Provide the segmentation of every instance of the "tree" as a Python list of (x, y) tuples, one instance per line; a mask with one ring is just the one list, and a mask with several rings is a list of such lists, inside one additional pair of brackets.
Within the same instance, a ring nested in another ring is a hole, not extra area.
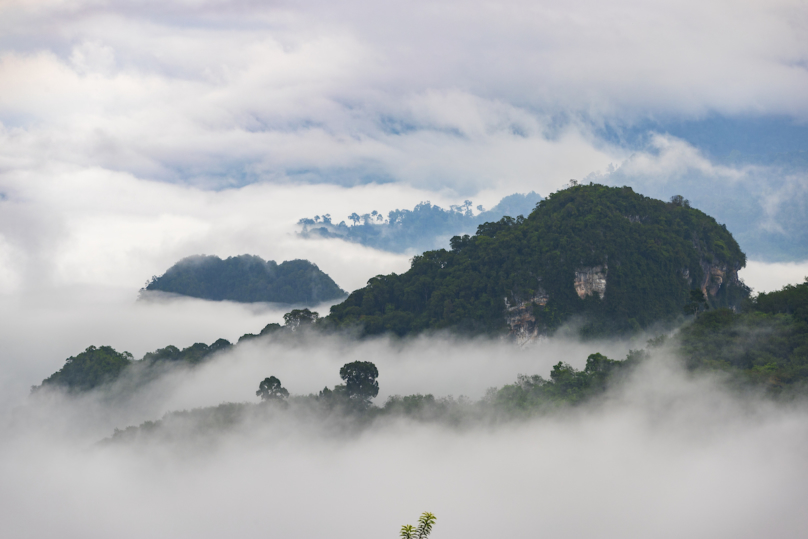
[(672, 205), (686, 208), (690, 208), (690, 202), (681, 195), (675, 195), (670, 198), (670, 202)]
[(289, 396), (289, 391), (282, 387), (280, 380), (274, 376), (267, 377), (259, 384), (259, 388), (255, 395), (259, 396), (263, 401), (282, 401)]
[(700, 311), (709, 309), (709, 305), (703, 292), (698, 289), (692, 289), (690, 292), (690, 301), (684, 308), (686, 314), (690, 314), (697, 316)]
[(378, 381), (376, 380), (379, 375), (377, 367), (372, 362), (362, 361), (355, 361), (344, 365), (340, 370), (340, 377), (345, 383), (345, 391), (347, 396), (351, 399), (365, 404), (369, 404), (371, 399), (377, 396), (379, 391)]
[(431, 532), (437, 517), (433, 514), (428, 512), (424, 512), (419, 519), (417, 528), (410, 525), (406, 525), (402, 526), (400, 534), (402, 539), (424, 539), (428, 537)]
[(288, 313), (284, 314), (283, 318), (284, 318), (285, 325), (294, 331), (301, 326), (311, 325), (312, 323), (316, 322), (319, 317), (319, 313), (310, 310), (306, 308), (304, 309), (295, 309)]

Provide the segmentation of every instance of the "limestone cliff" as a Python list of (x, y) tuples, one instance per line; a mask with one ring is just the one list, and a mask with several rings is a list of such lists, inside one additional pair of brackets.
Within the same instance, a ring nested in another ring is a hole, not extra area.
[(702, 259), (700, 263), (703, 275), (699, 283), (691, 283), (700, 289), (708, 300), (717, 298), (723, 287), (726, 288), (726, 285), (730, 284), (738, 286), (744, 286), (738, 276), (739, 267), (735, 267), (725, 263), (712, 262)]
[[(539, 327), (533, 310), (537, 306), (545, 307), (549, 299), (547, 292), (540, 288), (532, 297), (522, 300), (517, 298), (513, 304), (505, 297), (505, 315), (509, 328), (509, 336), (516, 341), (520, 346), (533, 341), (542, 336), (544, 329)], [(604, 264), (596, 266), (576, 268), (574, 279), (574, 288), (579, 298), (583, 299), (589, 296), (597, 295), (602, 301), (606, 293), (608, 266)]]
[[(727, 290), (731, 285), (739, 289), (746, 287), (738, 277), (739, 265), (732, 266), (726, 263), (717, 262), (715, 257), (708, 255), (699, 259), (700, 277), (696, 277), (698, 270), (693, 272), (687, 267), (681, 269), (681, 275), (688, 283), (691, 288), (700, 288), (710, 302), (716, 302), (722, 292)], [(525, 345), (543, 336), (544, 330), (537, 322), (534, 312), (534, 306), (545, 306), (550, 298), (549, 294), (541, 288), (534, 296), (524, 300), (516, 299), (513, 304), (505, 297), (505, 317), (509, 327), (509, 336), (520, 345)], [(602, 300), (606, 297), (608, 264), (575, 268), (573, 284), (576, 294), (581, 299), (596, 295)]]
[(515, 340), (519, 345), (523, 345), (532, 341), (541, 336), (541, 332), (536, 321), (534, 310), (534, 306), (546, 306), (549, 297), (543, 289), (539, 288), (539, 290), (530, 298), (511, 304), (506, 296), (504, 299), (506, 308), (506, 320), (510, 329), (509, 336)]
[(575, 272), (574, 286), (577, 294), (581, 299), (597, 294), (602, 301), (605, 297), (608, 267), (606, 264), (597, 266), (577, 268)]

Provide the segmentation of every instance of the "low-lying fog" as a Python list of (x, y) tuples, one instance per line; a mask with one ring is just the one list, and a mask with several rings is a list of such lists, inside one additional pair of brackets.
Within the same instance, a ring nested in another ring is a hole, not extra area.
[[(577, 342), (560, 336), (523, 349), (501, 341), (424, 337), (403, 343), (380, 339), (358, 343), (337, 337), (318, 337), (299, 344), (283, 339), (252, 341), (197, 368), (172, 372), (124, 398), (112, 399), (103, 391), (76, 399), (56, 395), (6, 414), (0, 439), (0, 535), (7, 537), (337, 537), (396, 537), (402, 524), (414, 522), (423, 510), (438, 515), (434, 539), (478, 537), (797, 537), (806, 523), (803, 509), (808, 499), (808, 409), (801, 404), (775, 405), (756, 396), (728, 394), (717, 380), (685, 375), (668, 351), (661, 351), (623, 387), (613, 388), (603, 402), (529, 420), (471, 423), (458, 427), (385, 418), (360, 431), (339, 433), (322, 422), (281, 415), (185, 443), (157, 438), (143, 443), (96, 444), (119, 428), (161, 418), (166, 412), (231, 402), (257, 402), (257, 384), (268, 375), (277, 375), (292, 394), (303, 395), (339, 383), (339, 366), (353, 360), (371, 360), (380, 368), (378, 405), (394, 394), (428, 393), (481, 398), (487, 388), (513, 382), (519, 373), (547, 375), (554, 362), (565, 361), (581, 369), (588, 354), (598, 351), (618, 360), (645, 341)], [(91, 344), (108, 344), (136, 355), (173, 343), (181, 347), (222, 336), (231, 340), (281, 318), (282, 309), (191, 301), (134, 305), (131, 309), (84, 310), (72, 303), (41, 318), (41, 331), (34, 331), (36, 306), (32, 304), (2, 332), (16, 354), (5, 358), (4, 377), (34, 384), (61, 366), (64, 358)], [(3, 404), (24, 404), (19, 395)]]
[[(808, 407), (773, 405), (757, 397), (730, 395), (714, 380), (690, 378), (676, 369), (676, 359), (666, 352), (603, 402), (528, 421), (470, 423), (458, 428), (388, 418), (362, 430), (338, 435), (332, 425), (281, 416), (183, 444), (152, 439), (149, 443), (97, 445), (115, 430), (161, 418), (168, 412), (235, 402), (258, 402), (255, 392), (262, 378), (276, 375), (293, 395), (305, 395), (339, 383), (339, 366), (354, 360), (371, 360), (380, 368), (378, 405), (391, 396), (417, 393), (480, 399), (488, 388), (514, 382), (518, 373), (545, 375), (560, 360), (582, 369), (589, 353), (600, 352), (619, 360), (631, 349), (642, 348), (648, 335), (631, 341), (580, 342), (560, 336), (523, 349), (501, 341), (433, 336), (398, 342), (382, 339), (357, 342), (335, 337), (315, 337), (303, 344), (278, 338), (251, 341), (192, 370), (174, 370), (132, 392), (127, 376), (111, 389), (77, 398), (53, 395), (31, 404), (28, 391), (89, 345), (108, 345), (136, 356), (172, 344), (179, 347), (255, 333), (270, 322), (281, 322), (287, 306), (184, 300), (136, 302), (132, 287), (76, 284), (5, 295), (0, 303), (0, 537), (337, 537), (396, 537), (402, 524), (414, 522), (423, 510), (439, 516), (433, 538), (488, 537), (796, 537), (808, 521), (802, 510), (808, 500)], [(328, 304), (315, 307), (325, 315)]]
[[(397, 537), (399, 528), (427, 510), (439, 516), (433, 538), (500, 537), (751, 537), (800, 537), (806, 520), (804, 509), (808, 496), (808, 410), (802, 406), (777, 406), (752, 397), (730, 396), (714, 380), (689, 378), (667, 357), (659, 357), (642, 368), (626, 386), (614, 389), (605, 402), (531, 420), (452, 427), (390, 419), (342, 436), (315, 422), (295, 423), (283, 416), (213, 436), (214, 443), (185, 444), (155, 440), (147, 443), (95, 445), (84, 424), (90, 416), (66, 413), (64, 409), (90, 410), (90, 401), (60, 400), (53, 416), (77, 429), (47, 429), (47, 416), (34, 415), (5, 429), (0, 452), (1, 534), (6, 537)], [(553, 360), (574, 357), (583, 347), (553, 341), (530, 352), (518, 352), (501, 343), (463, 343), (424, 339), (402, 348), (380, 341), (355, 347), (323, 341), (296, 349), (255, 346), (223, 359), (182, 381), (161, 386), (167, 393), (156, 408), (202, 404), (233, 398), (248, 401), (255, 382), (237, 391), (240, 380), (274, 371), (294, 393), (337, 381), (332, 367), (360, 355), (379, 363), (383, 392), (420, 390), (446, 394), (507, 382), (512, 370), (543, 369)], [(225, 374), (224, 362), (232, 362), (234, 374)]]

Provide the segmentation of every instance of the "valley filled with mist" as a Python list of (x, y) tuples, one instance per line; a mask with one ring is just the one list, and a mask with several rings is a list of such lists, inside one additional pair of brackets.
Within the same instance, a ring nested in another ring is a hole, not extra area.
[[(502, 341), (434, 335), (402, 343), (383, 338), (359, 343), (339, 337), (311, 337), (302, 342), (254, 341), (194, 369), (176, 368), (134, 391), (126, 389), (127, 380), (80, 396), (53, 392), (15, 409), (3, 427), (2, 454), (4, 529), (15, 535), (107, 536), (136, 537), (168, 529), (171, 536), (280, 535), (293, 537), (394, 535), (396, 528), (427, 509), (438, 515), (435, 536), (455, 537), (502, 534), (509, 537), (530, 537), (539, 532), (562, 537), (678, 535), (758, 537), (775, 528), (784, 535), (800, 534), (804, 496), (808, 409), (802, 401), (776, 402), (756, 390), (732, 391), (720, 375), (689, 374), (666, 347), (655, 348), (642, 365), (596, 398), (577, 406), (558, 405), (533, 413), (515, 413), (486, 401), (487, 389), (514, 383), (519, 373), (547, 375), (560, 359), (581, 370), (592, 350), (616, 358), (643, 344), (639, 339), (586, 342), (557, 335), (525, 350)], [(373, 361), (379, 369), (379, 405), (396, 395), (433, 394), (444, 405), (438, 410), (396, 410), (366, 418), (349, 410), (323, 410), (299, 398), (338, 383), (340, 365), (354, 360)], [(274, 372), (292, 394), (286, 407), (260, 403), (254, 393), (258, 381)], [(246, 403), (247, 409), (222, 409), (225, 402)], [(114, 430), (139, 425), (137, 431)]]

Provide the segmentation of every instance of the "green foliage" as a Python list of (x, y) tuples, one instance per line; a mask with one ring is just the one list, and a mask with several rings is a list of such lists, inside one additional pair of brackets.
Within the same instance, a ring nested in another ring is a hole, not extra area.
[(757, 296), (753, 303), (754, 310), (761, 312), (773, 314), (788, 314), (792, 315), (797, 319), (808, 323), (808, 277), (806, 277), (805, 282), (798, 285), (787, 285), (781, 290), (769, 293), (762, 293)]
[(160, 362), (182, 361), (192, 364), (200, 363), (208, 358), (217, 352), (228, 350), (232, 347), (231, 343), (225, 339), (219, 339), (209, 346), (203, 343), (196, 343), (186, 348), (181, 350), (172, 345), (144, 354), (143, 361), (150, 364)]
[(379, 373), (377, 368), (374, 363), (367, 361), (355, 361), (346, 364), (339, 370), (340, 377), (345, 383), (345, 392), (348, 398), (358, 402), (369, 404), (371, 400), (377, 396), (379, 391), (379, 385), (377, 380)]
[[(647, 198), (627, 188), (611, 188), (593, 184), (561, 190), (542, 201), (528, 218), (507, 218), (479, 225), (476, 235), (452, 238), (452, 250), (428, 251), (412, 259), (410, 270), (403, 274), (380, 275), (370, 279), (366, 287), (352, 292), (343, 303), (333, 306), (321, 325), (335, 328), (359, 326), (362, 335), (392, 333), (401, 336), (433, 329), (451, 328), (458, 331), (493, 334), (507, 331), (505, 300), (514, 305), (531, 300), (538, 292), (550, 297), (546, 304), (534, 303), (534, 318), (542, 331), (550, 331), (575, 315), (584, 318), (582, 334), (591, 336), (635, 331), (659, 322), (677, 320), (689, 298), (689, 292), (709, 279), (702, 268), (709, 263), (718, 264), (735, 271), (745, 265), (746, 259), (729, 232), (704, 213), (688, 207)], [(573, 286), (577, 269), (598, 266), (607, 267), (607, 285), (604, 299), (594, 295), (581, 299)], [(749, 293), (742, 283), (727, 278), (710, 301), (717, 306), (737, 306)]]
[(284, 329), (284, 327), (277, 323), (270, 323), (265, 326), (258, 334), (254, 334), (250, 333), (242, 335), (239, 339), (237, 344), (253, 339), (267, 335), (271, 334)]
[(215, 256), (200, 255), (186, 258), (174, 265), (162, 276), (153, 278), (144, 290), (159, 291), (212, 300), (227, 300), (241, 302), (268, 302), (314, 304), (339, 298), (347, 294), (328, 276), (315, 265), (305, 260), (286, 261), (280, 264), (273, 261), (265, 261), (258, 256), (243, 255), (223, 260)]
[(681, 207), (690, 208), (690, 202), (681, 195), (676, 195), (670, 198), (670, 204)]
[(127, 368), (132, 362), (132, 355), (128, 352), (119, 353), (109, 346), (96, 347), (91, 345), (83, 352), (67, 359), (64, 366), (58, 371), (43, 381), (40, 387), (51, 386), (61, 387), (73, 391), (87, 391), (117, 378), (123, 370)]
[(599, 353), (592, 354), (588, 357), (585, 369), (580, 372), (564, 362), (557, 363), (552, 369), (549, 381), (538, 375), (527, 376), (520, 374), (515, 384), (505, 386), (489, 395), (492, 404), (499, 409), (511, 413), (523, 413), (563, 404), (577, 404), (602, 394), (610, 383), (646, 357), (645, 352), (631, 352), (626, 360), (620, 361), (610, 359)]
[(108, 346), (95, 347), (91, 346), (77, 356), (68, 358), (62, 368), (43, 381), (40, 387), (49, 385), (60, 386), (73, 391), (87, 391), (103, 384), (113, 382), (128, 368), (139, 363), (148, 367), (164, 364), (181, 362), (190, 365), (199, 364), (218, 352), (228, 350), (233, 346), (225, 339), (219, 339), (209, 346), (203, 343), (196, 343), (182, 350), (172, 345), (148, 353), (137, 363), (129, 352), (120, 353)]
[(403, 539), (424, 539), (428, 537), (434, 526), (437, 517), (433, 514), (425, 511), (419, 518), (417, 527), (410, 525), (405, 525), (401, 527), (400, 537)]
[(372, 362), (364, 361), (356, 361), (343, 365), (339, 372), (340, 376), (344, 383), (337, 385), (332, 389), (326, 387), (314, 398), (326, 409), (341, 409), (345, 411), (363, 412), (372, 409), (371, 400), (377, 396), (379, 391), (379, 385), (377, 379), (379, 375), (377, 367)]
[(704, 313), (689, 325), (683, 328), (678, 337), (680, 351), (691, 369), (721, 371), (735, 375), (736, 379), (760, 385), (775, 393), (788, 389), (805, 386), (808, 381), (808, 296), (808, 282), (796, 286), (788, 285), (779, 291), (759, 294), (749, 305), (746, 312), (736, 313), (728, 309), (719, 309)]
[(697, 316), (699, 312), (709, 309), (709, 305), (703, 292), (699, 289), (694, 289), (690, 291), (690, 301), (684, 308), (685, 314)]
[(307, 309), (295, 309), (287, 313), (283, 316), (286, 327), (295, 330), (302, 326), (308, 326), (317, 321), (319, 314), (306, 308)]
[(255, 395), (259, 396), (264, 401), (282, 401), (289, 396), (289, 391), (282, 387), (280, 380), (274, 376), (267, 377), (259, 384), (259, 388)]

